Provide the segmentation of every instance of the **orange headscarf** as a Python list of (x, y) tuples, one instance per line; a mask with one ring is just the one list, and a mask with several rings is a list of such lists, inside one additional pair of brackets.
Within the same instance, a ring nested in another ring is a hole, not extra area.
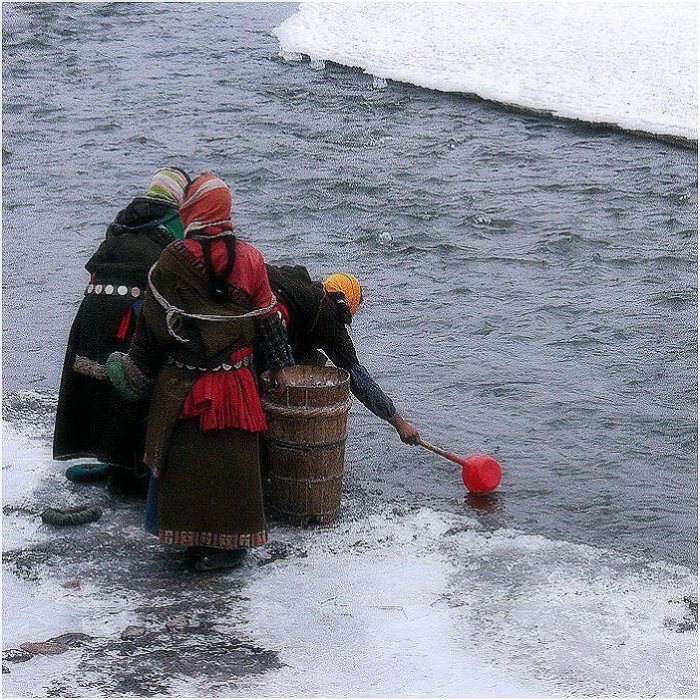
[(362, 301), (362, 290), (358, 278), (348, 273), (338, 272), (330, 275), (323, 281), (323, 286), (327, 292), (339, 292), (343, 293), (348, 304), (351, 315), (355, 315)]

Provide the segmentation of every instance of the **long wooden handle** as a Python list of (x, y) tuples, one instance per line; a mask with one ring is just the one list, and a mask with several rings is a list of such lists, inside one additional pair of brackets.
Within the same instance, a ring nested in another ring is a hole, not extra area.
[(460, 464), (461, 462), (458, 456), (443, 449), (426, 441), (419, 437), (418, 444), (431, 451), (447, 459), (456, 463)]

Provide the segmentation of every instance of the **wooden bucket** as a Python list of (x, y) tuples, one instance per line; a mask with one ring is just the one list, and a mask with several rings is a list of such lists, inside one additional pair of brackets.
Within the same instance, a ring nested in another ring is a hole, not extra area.
[(266, 437), (270, 459), (271, 505), (281, 518), (294, 524), (327, 523), (336, 518), (340, 509), (346, 435), (347, 414), (351, 404), (349, 393), (349, 374), (344, 370), (333, 367), (297, 365), (286, 369), (287, 387), (280, 396), (270, 392), (270, 372), (262, 374), (263, 391), (262, 400), (269, 427)]

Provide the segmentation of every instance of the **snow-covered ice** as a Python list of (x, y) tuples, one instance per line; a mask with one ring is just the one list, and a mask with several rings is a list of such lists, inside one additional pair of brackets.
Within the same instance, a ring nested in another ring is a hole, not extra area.
[(697, 114), (696, 3), (656, 2), (638, 3), (509, 2), (351, 3), (302, 3), (298, 11), (274, 30), (284, 56), (308, 55), (314, 63), (329, 61), (360, 68), (377, 78), (406, 82), (436, 90), (474, 94), (486, 99), (587, 122), (611, 124), (624, 129), (697, 141)]
[[(31, 437), (5, 422), (4, 484), (10, 513), (4, 516), (3, 649), (15, 648), (23, 642), (41, 642), (65, 633), (83, 635), (88, 641), (55, 656), (38, 655), (24, 662), (12, 662), (2, 681), (6, 694), (28, 696), (63, 693), (206, 695), (369, 695), (516, 696), (579, 694), (691, 696), (696, 692), (695, 657), (697, 631), (686, 599), (697, 591), (697, 575), (683, 567), (638, 562), (607, 550), (555, 541), (510, 530), (488, 531), (467, 516), (386, 504), (357, 519), (360, 506), (346, 501), (343, 518), (329, 527), (308, 530), (275, 525), (268, 546), (259, 549), (239, 571), (216, 577), (196, 577), (175, 567), (173, 557), (138, 528), (140, 504), (124, 505), (105, 496), (100, 487), (76, 487), (70, 492), (59, 464), (51, 461), (45, 438)], [(85, 528), (58, 531), (35, 524), (42, 502), (99, 498), (106, 515)], [(166, 621), (174, 615), (189, 618), (187, 631), (168, 633)], [(148, 630), (142, 638), (125, 642), (119, 635), (130, 624)]]

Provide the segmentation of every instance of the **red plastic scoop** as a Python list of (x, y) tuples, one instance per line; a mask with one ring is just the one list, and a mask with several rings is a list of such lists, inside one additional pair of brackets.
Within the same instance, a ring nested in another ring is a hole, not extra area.
[(462, 458), (455, 454), (444, 450), (419, 438), (418, 444), (435, 453), (461, 466), (461, 475), (466, 488), (471, 492), (479, 494), (488, 493), (496, 489), (500, 483), (502, 475), (501, 467), (495, 459), (486, 455), (472, 455), (466, 458)]

